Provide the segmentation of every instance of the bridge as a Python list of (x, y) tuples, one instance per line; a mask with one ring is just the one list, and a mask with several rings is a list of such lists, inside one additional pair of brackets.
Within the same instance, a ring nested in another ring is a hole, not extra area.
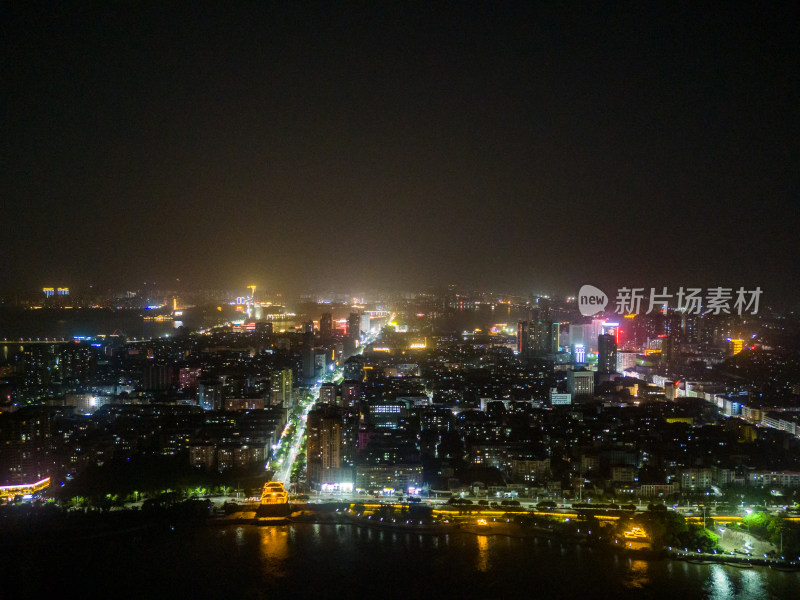
[[(117, 334), (103, 335), (83, 337), (59, 338), (38, 338), (16, 339), (4, 339), (0, 341), (0, 345), (23, 346), (39, 344), (42, 345), (67, 344), (86, 342), (102, 343), (106, 338), (117, 337), (118, 333)], [(125, 344), (151, 342), (153, 338), (145, 338), (141, 339), (135, 338), (130, 339), (125, 339)]]

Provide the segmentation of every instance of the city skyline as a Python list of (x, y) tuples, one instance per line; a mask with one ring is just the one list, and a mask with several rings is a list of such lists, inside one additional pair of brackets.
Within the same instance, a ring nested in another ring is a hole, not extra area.
[(431, 597), (800, 597), (800, 278), (795, 276), (800, 236), (800, 4), (531, 2), (198, 2), (4, 2), (0, 24), (0, 181), (2, 233), (0, 292), (0, 528), (5, 552), (3, 589), (12, 595), (54, 596), (74, 587), (85, 597)]
[(549, 291), (566, 295), (587, 282), (600, 287), (761, 286), (765, 302), (795, 306), (800, 288), (791, 274), (796, 247), (800, 52), (794, 31), (796, 6), (690, 8), (659, 6), (541, 5), (463, 6), (394, 4), (368, 7), (279, 6), (52, 7), (45, 11), (12, 3), (3, 20), (3, 184), (6, 228), (3, 292), (49, 285), (123, 287), (144, 280), (230, 287), (251, 281), (295, 292), (316, 288), (421, 288), (449, 283), (521, 293)]

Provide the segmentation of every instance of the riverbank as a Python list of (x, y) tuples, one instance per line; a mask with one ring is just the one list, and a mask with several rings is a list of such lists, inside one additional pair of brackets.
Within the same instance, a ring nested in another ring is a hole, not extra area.
[(800, 561), (744, 556), (692, 552), (673, 548), (653, 549), (642, 543), (630, 548), (626, 543), (611, 543), (608, 538), (597, 539), (588, 531), (566, 531), (557, 524), (536, 525), (524, 520), (525, 515), (511, 513), (505, 518), (486, 519), (471, 517), (445, 516), (423, 517), (410, 511), (396, 513), (370, 514), (356, 512), (345, 505), (286, 505), (285, 511), (264, 511), (256, 504), (242, 507), (223, 517), (177, 507), (160, 511), (68, 512), (50, 510), (34, 517), (22, 515), (0, 519), (0, 547), (31, 546), (80, 542), (116, 537), (138, 537), (171, 530), (250, 525), (265, 527), (287, 525), (331, 525), (433, 537), (461, 535), (483, 538), (539, 539), (560, 547), (579, 547), (606, 554), (614, 554), (647, 561), (668, 559), (678, 562), (700, 565), (720, 564), (742, 569), (765, 567), (790, 573), (800, 571)]
[(280, 524), (344, 525), (393, 532), (432, 536), (461, 534), (488, 537), (503, 537), (515, 539), (545, 539), (563, 546), (579, 546), (643, 560), (662, 560), (666, 558), (691, 564), (719, 564), (741, 568), (766, 567), (787, 572), (800, 571), (800, 561), (681, 551), (671, 548), (652, 548), (648, 543), (611, 543), (607, 540), (592, 539), (590, 531), (579, 533), (560, 532), (551, 525), (547, 527), (516, 523), (514, 518), (522, 516), (526, 513), (509, 513), (506, 518), (485, 519), (481, 518), (413, 518), (408, 514), (403, 518), (355, 512), (346, 505), (332, 505), (324, 507), (309, 505), (296, 505), (286, 518), (270, 520), (256, 517), (256, 512), (249, 510), (212, 520), (219, 525), (238, 523), (266, 526)]
[(725, 554), (702, 553), (681, 551), (670, 549), (666, 549), (666, 557), (677, 561), (683, 561), (692, 564), (722, 564), (739, 568), (752, 568), (756, 566), (769, 567), (778, 570), (783, 570), (787, 572), (800, 572), (800, 561), (794, 561), (746, 556), (740, 556)]

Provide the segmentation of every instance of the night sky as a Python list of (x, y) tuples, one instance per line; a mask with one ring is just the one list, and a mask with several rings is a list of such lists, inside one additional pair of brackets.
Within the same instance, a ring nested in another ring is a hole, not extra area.
[(593, 3), (321, 3), (237, 4), (238, 8), (190, 3), (54, 3), (2, 2), (0, 85), (2, 232), (2, 289), (94, 284), (133, 288), (145, 280), (207, 286), (242, 286), (255, 281), (266, 290), (404, 288), (452, 283), (528, 293), (539, 290), (574, 293), (583, 282), (608, 286), (761, 285), (765, 299), (796, 302), (800, 296), (800, 14), (797, 3)]

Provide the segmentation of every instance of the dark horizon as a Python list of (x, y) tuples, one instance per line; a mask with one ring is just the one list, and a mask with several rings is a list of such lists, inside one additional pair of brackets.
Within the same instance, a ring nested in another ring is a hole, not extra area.
[(221, 7), (210, 4), (105, 6), (81, 3), (45, 9), (21, 3), (4, 4), (2, 78), (4, 270), (0, 292), (49, 285), (132, 287), (144, 281), (182, 281), (189, 287), (243, 287), (252, 281), (271, 289), (409, 289), (456, 284), (525, 293), (552, 291), (566, 294), (587, 282), (608, 290), (621, 286), (761, 286), (766, 304), (796, 305), (800, 296), (795, 259), (798, 250), (800, 127), (800, 10), (794, 5), (760, 7), (735, 3), (711, 9), (668, 5), (441, 5), (386, 3), (378, 6), (321, 4)]

